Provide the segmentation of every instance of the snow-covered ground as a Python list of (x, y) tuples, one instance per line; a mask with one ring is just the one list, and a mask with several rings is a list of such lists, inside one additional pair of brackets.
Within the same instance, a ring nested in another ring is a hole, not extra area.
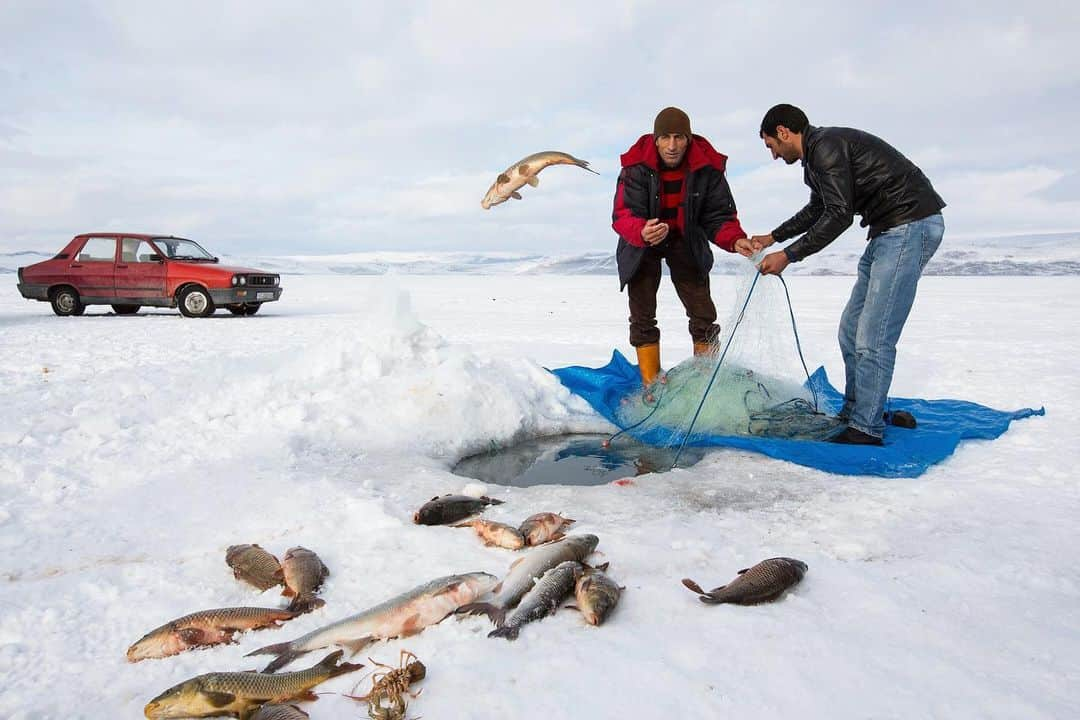
[[(255, 647), (291, 639), (440, 575), (466, 571), (505, 572), (515, 554), (482, 546), (470, 531), (412, 525), (414, 509), (433, 495), (463, 489), (449, 467), (466, 454), (524, 437), (605, 429), (605, 425), (542, 368), (574, 364), (600, 365), (626, 344), (625, 299), (612, 276), (508, 275), (482, 276), (285, 276), (285, 297), (256, 317), (191, 320), (161, 309), (121, 318), (94, 307), (82, 318), (56, 318), (45, 304), (21, 300), (12, 277), (0, 284), (0, 584), (6, 592), (0, 620), (0, 718), (140, 717), (144, 703), (170, 685), (202, 672), (259, 668), (265, 660), (242, 657)], [(1046, 404), (1047, 416), (1018, 422), (999, 441), (963, 443), (955, 455), (916, 480), (838, 477), (739, 451), (717, 451), (691, 469), (638, 477), (628, 486), (487, 488), (504, 502), (486, 515), (516, 522), (537, 511), (563, 511), (601, 539), (599, 548), (627, 592), (608, 624), (591, 628), (570, 610), (524, 629), (516, 643), (486, 638), (484, 619), (450, 620), (407, 640), (376, 644), (356, 659), (396, 662), (400, 647), (414, 651), (429, 668), (409, 717), (450, 718), (550, 717), (1061, 718), (1080, 717), (1080, 567), (1071, 554), (1078, 541), (1080, 436), (1077, 431), (1080, 282), (1076, 277), (927, 277), (902, 341), (893, 392), (903, 396), (963, 398), (1004, 409)], [(245, 634), (238, 644), (130, 665), (123, 656), (128, 645), (164, 621), (212, 606), (284, 604), (272, 590), (262, 596), (234, 580), (223, 559), (228, 544), (257, 542), (279, 555), (296, 544), (316, 550), (333, 572), (322, 593), (327, 606), (277, 629)], [(736, 570), (776, 554), (800, 558), (810, 566), (805, 581), (778, 603), (758, 607), (704, 606), (678, 582), (688, 576), (710, 587), (729, 581)], [(853, 279), (796, 276), (789, 279), (808, 361), (842, 377), (834, 330)], [(366, 709), (340, 696), (361, 678), (358, 674), (329, 681), (306, 710), (317, 719), (364, 717)], [(690, 354), (682, 311), (665, 280), (661, 312), (666, 366)], [(721, 309), (733, 304), (735, 277), (714, 276), (714, 294)]]

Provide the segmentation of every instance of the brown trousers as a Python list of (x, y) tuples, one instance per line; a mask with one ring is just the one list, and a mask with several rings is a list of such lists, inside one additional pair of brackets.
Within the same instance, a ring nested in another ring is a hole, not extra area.
[(630, 333), (630, 344), (635, 347), (659, 342), (660, 334), (656, 319), (657, 295), (662, 275), (661, 260), (666, 260), (674, 286), (689, 319), (688, 330), (694, 342), (705, 343), (714, 341), (721, 329), (716, 323), (717, 312), (710, 294), (709, 278), (707, 274), (702, 275), (684, 239), (672, 237), (660, 245), (647, 249), (639, 267), (628, 285)]

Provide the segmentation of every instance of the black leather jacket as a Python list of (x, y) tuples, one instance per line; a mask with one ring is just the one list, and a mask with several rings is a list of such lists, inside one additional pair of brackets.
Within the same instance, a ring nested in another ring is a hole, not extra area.
[(856, 213), (862, 215), (861, 226), (869, 226), (868, 240), (891, 228), (938, 214), (945, 204), (921, 170), (897, 150), (876, 136), (853, 128), (809, 126), (803, 135), (804, 151), (804, 180), (811, 190), (810, 201), (804, 208), (771, 232), (775, 241), (782, 242), (805, 232), (804, 236), (784, 250), (793, 263), (820, 251), (850, 226)]

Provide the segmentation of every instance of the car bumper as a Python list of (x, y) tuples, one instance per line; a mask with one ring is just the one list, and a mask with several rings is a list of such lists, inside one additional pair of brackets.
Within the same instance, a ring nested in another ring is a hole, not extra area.
[(279, 299), (283, 289), (279, 287), (237, 287), (223, 290), (209, 290), (210, 294), (215, 305), (241, 304), (250, 304), (275, 301)]
[(24, 298), (28, 299), (41, 300), (45, 301), (49, 300), (48, 293), (49, 286), (45, 284), (19, 283), (17, 286), (20, 293)]

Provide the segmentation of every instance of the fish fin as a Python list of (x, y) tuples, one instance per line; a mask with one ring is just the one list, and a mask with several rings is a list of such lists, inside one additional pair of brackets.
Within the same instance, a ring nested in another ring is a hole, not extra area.
[(322, 575), (324, 578), (330, 576), (330, 571), (328, 567), (324, 564), (320, 562), (322, 569)]
[(739, 575), (741, 575), (747, 572), (750, 568), (742, 568), (744, 569), (740, 569), (737, 573)]
[(520, 175), (526, 176), (530, 174), (531, 170), (530, 166), (526, 163), (523, 163), (518, 166), (518, 171)]
[(499, 499), (493, 498), (486, 496), (481, 496), (479, 499), (486, 501), (489, 504), (496, 505), (505, 503), (505, 501)]
[(475, 520), (471, 520), (466, 522), (455, 524), (450, 525), (450, 527), (457, 528), (470, 528), (474, 527)]
[(318, 663), (319, 666), (329, 671), (330, 677), (334, 677), (357, 670), (365, 666), (363, 664), (344, 662), (338, 664), (338, 662), (343, 656), (344, 650), (338, 650), (331, 653)]
[(538, 177), (534, 176), (530, 176), (526, 179), (526, 183), (533, 187), (537, 187), (539, 185), (539, 181)]
[(505, 620), (506, 610), (491, 603), (471, 603), (463, 606), (456, 611), (460, 614), (482, 614), (486, 616), (497, 626), (502, 626)]
[(709, 594), (699, 596), (699, 600), (703, 603), (708, 604), (722, 604), (726, 602), (726, 601), (716, 598)]
[(284, 573), (283, 568), (279, 567), (272, 575), (273, 578), (278, 581), (278, 584), (281, 584), (284, 580)]
[(354, 655), (368, 645), (374, 642), (377, 638), (373, 636), (365, 636), (354, 640), (344, 641), (337, 643), (350, 651), (350, 656)]
[(307, 595), (305, 596), (297, 595), (286, 609), (297, 614), (302, 614), (310, 612), (325, 605), (325, 601), (313, 595)]
[(681, 582), (684, 586), (690, 590), (695, 593), (701, 594), (705, 594), (705, 591), (701, 588), (699, 584), (688, 578), (683, 578)]
[[(460, 586), (461, 582), (456, 582), (442, 588), (437, 592), (432, 595), (432, 597), (437, 597), (440, 595), (456, 590)], [(408, 619), (411, 620), (415, 617), (418, 617), (418, 615), (414, 615)]]
[(515, 191), (511, 193), (511, 197), (518, 200), (522, 199), (522, 196), (519, 192)]
[[(496, 180), (496, 184), (509, 183), (510, 179), (508, 175), (503, 173), (498, 176)], [(435, 499), (437, 498), (432, 498)]]
[(288, 597), (293, 597), (297, 595), (296, 591), (289, 587), (290, 586), (285, 586), (281, 593), (281, 596)]
[(727, 586), (728, 585), (723, 585), (712, 589), (707, 592), (706, 594), (710, 594), (710, 595), (718, 593), (724, 590)]
[(588, 569), (602, 572), (606, 572), (610, 564), (610, 560), (599, 565), (591, 566), (586, 563), (581, 563)]
[(202, 691), (201, 693), (212, 707), (216, 708), (220, 708), (228, 706), (236, 700), (236, 696), (232, 693), (215, 691)]
[(579, 167), (592, 173), (599, 175), (597, 171), (593, 170), (589, 167), (590, 163), (587, 161), (576, 158), (573, 158), (573, 163)]
[(501, 626), (492, 631), (488, 635), (489, 638), (498, 637), (503, 637), (511, 641), (517, 639), (520, 631), (520, 626)]

